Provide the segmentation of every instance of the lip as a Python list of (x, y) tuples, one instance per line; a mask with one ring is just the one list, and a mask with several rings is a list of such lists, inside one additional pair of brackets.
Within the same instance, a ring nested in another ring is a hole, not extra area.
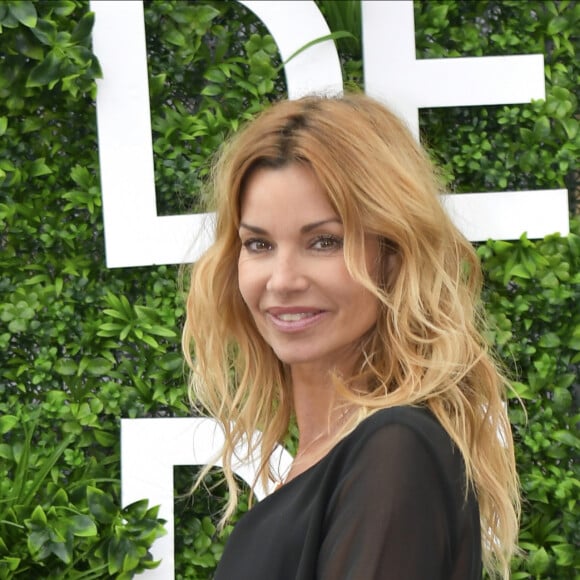
[[(310, 328), (318, 324), (326, 315), (327, 311), (317, 308), (302, 306), (294, 306), (290, 307), (274, 307), (266, 309), (265, 313), (271, 324), (279, 331), (287, 333), (299, 332)], [(306, 314), (306, 317), (295, 320), (283, 320), (279, 317), (286, 314), (293, 315), (300, 314)]]

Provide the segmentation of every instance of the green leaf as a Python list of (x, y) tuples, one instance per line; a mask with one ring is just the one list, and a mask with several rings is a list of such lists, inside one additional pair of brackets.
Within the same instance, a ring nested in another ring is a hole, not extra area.
[(32, 177), (37, 177), (45, 175), (51, 174), (52, 172), (51, 168), (46, 164), (44, 158), (40, 158), (35, 160), (32, 164), (30, 168), (29, 172)]
[(123, 564), (125, 556), (129, 551), (130, 544), (127, 538), (119, 538), (113, 537), (109, 542), (107, 553), (109, 574), (116, 576), (117, 573), (123, 570)]
[(556, 555), (556, 560), (558, 565), (564, 567), (568, 567), (572, 566), (574, 562), (574, 558), (577, 552), (577, 548), (570, 544), (563, 543), (552, 546), (552, 550)]
[(45, 59), (33, 68), (30, 73), (26, 82), (26, 87), (38, 87), (47, 85), (50, 83), (59, 79), (59, 74), (61, 61), (56, 57), (55, 53), (52, 51), (46, 55)]
[(149, 332), (154, 335), (169, 338), (173, 338), (177, 336), (176, 332), (169, 328), (157, 325), (153, 325), (149, 328)]
[(546, 550), (542, 547), (533, 554), (529, 562), (529, 569), (533, 574), (538, 576), (544, 573), (548, 568), (550, 564), (550, 558)]
[(102, 357), (97, 357), (89, 361), (87, 368), (87, 372), (94, 376), (101, 376), (106, 374), (111, 371), (112, 367), (111, 362)]
[(18, 420), (17, 416), (5, 414), (0, 416), (0, 436), (8, 432), (14, 428), (18, 424)]
[(16, 557), (4, 556), (6, 557), (0, 558), (0, 571), (7, 569), (11, 572), (13, 572), (17, 570), (22, 560)]
[(165, 40), (170, 43), (178, 47), (185, 47), (187, 42), (185, 36), (179, 30), (175, 29), (171, 29), (165, 36)]
[(72, 360), (68, 359), (60, 359), (56, 361), (54, 367), (55, 371), (60, 374), (66, 376), (72, 376), (76, 374), (78, 366), (76, 362)]
[(311, 47), (317, 44), (330, 40), (335, 40), (347, 38), (356, 39), (356, 38), (352, 33), (345, 31), (338, 31), (330, 34), (319, 37), (307, 43), (290, 55), (282, 64), (278, 69), (278, 71), (280, 70), (287, 64), (297, 56)]
[(559, 442), (574, 448), (580, 451), (580, 438), (576, 435), (570, 431), (564, 430), (558, 430), (551, 434), (554, 439)]
[(143, 335), (142, 339), (143, 341), (144, 342), (150, 346), (155, 349), (159, 349), (159, 343), (150, 335)]
[(69, 528), (73, 535), (80, 537), (93, 537), (97, 535), (97, 528), (93, 520), (89, 517), (85, 515), (79, 514), (69, 518)]
[(212, 68), (207, 71), (204, 75), (205, 79), (214, 83), (219, 84), (225, 82), (226, 76), (224, 72), (218, 68)]
[(91, 184), (91, 180), (88, 168), (77, 164), (72, 169), (70, 173), (72, 179), (79, 187), (84, 188), (88, 188)]
[(59, 558), (63, 562), (68, 565), (72, 560), (72, 542), (67, 542), (63, 539), (62, 541), (52, 541), (50, 545), (51, 552)]
[(4, 135), (7, 129), (8, 125), (8, 118), (4, 116), (0, 117), (0, 136)]
[[(83, 68), (87, 68), (90, 64), (93, 59), (93, 55), (91, 51), (87, 48), (83, 46), (72, 46), (67, 49), (66, 54), (74, 63)], [(72, 79), (77, 78), (78, 74), (73, 74), (66, 78)]]
[(578, 133), (579, 129), (579, 123), (577, 119), (571, 118), (567, 118), (560, 121), (566, 132), (567, 138), (571, 140), (575, 139)]
[(37, 12), (33, 2), (28, 0), (19, 0), (16, 2), (10, 2), (9, 7), (10, 13), (20, 22), (25, 26), (29, 28), (34, 28), (37, 23)]
[(43, 19), (39, 19), (36, 26), (30, 30), (36, 38), (44, 45), (52, 47), (56, 42), (58, 31), (55, 22), (49, 20)]
[(3, 443), (1, 444), (0, 445), (0, 457), (9, 461), (14, 461), (14, 454), (12, 446)]
[(559, 16), (549, 21), (547, 29), (547, 34), (551, 36), (556, 35), (567, 29), (569, 25), (569, 20), (563, 16)]
[(50, 554), (50, 548), (46, 546), (50, 543), (50, 531), (44, 527), (35, 526), (28, 535), (27, 544), (30, 553), (38, 559), (42, 559), (46, 557)]
[(202, 89), (201, 94), (205, 96), (212, 97), (214, 97), (221, 94), (223, 91), (222, 87), (219, 86), (214, 84), (210, 84), (208, 85)]
[(572, 395), (568, 389), (559, 387), (554, 389), (553, 399), (555, 409), (563, 413), (569, 408), (571, 407), (573, 399)]
[(556, 333), (552, 332), (548, 332), (540, 337), (538, 344), (540, 347), (547, 348), (555, 348), (559, 346), (561, 342), (559, 337)]
[(9, 323), (8, 328), (11, 333), (16, 334), (23, 332), (25, 332), (27, 328), (27, 326), (24, 320), (18, 318), (13, 320)]
[(11, 171), (13, 172), (17, 170), (17, 169), (13, 162), (9, 160), (0, 158), (0, 168), (6, 171)]
[(122, 514), (133, 519), (143, 519), (147, 515), (148, 507), (148, 499), (142, 499), (125, 506), (122, 510)]
[(202, 520), (202, 528), (206, 534), (210, 537), (214, 535), (216, 531), (216, 527), (215, 526), (212, 522), (210, 518), (206, 516)]
[[(41, 461), (38, 466), (38, 469), (33, 478), (32, 482), (28, 481), (28, 486), (26, 489), (26, 493), (22, 499), (23, 505), (28, 505), (45, 481), (47, 476), (64, 452), (71, 443), (72, 438), (69, 434), (62, 442), (52, 449), (50, 455)], [(31, 439), (31, 434), (30, 432), (27, 442), (28, 446)]]
[(529, 279), (530, 278), (530, 274), (527, 268), (522, 264), (514, 264), (510, 271), (510, 277), (517, 277), (525, 279)]
[(28, 34), (21, 31), (16, 37), (14, 44), (14, 48), (21, 54), (31, 59), (39, 61), (43, 60), (44, 56), (44, 48), (38, 43), (36, 38), (32, 34)]
[(97, 429), (93, 429), (93, 434), (98, 444), (104, 447), (113, 447), (118, 440), (118, 435)]
[(59, 488), (54, 494), (52, 500), (52, 506), (65, 506), (69, 503), (69, 499), (67, 493), (63, 488)]
[(533, 399), (533, 394), (531, 391), (529, 386), (520, 382), (515, 381), (511, 382), (511, 386), (516, 396), (522, 399)]
[(119, 512), (119, 508), (113, 501), (110, 495), (109, 495), (95, 487), (89, 486), (87, 488), (87, 501), (90, 512), (99, 522), (107, 524), (112, 522), (117, 516)]
[(197, 552), (203, 553), (207, 551), (212, 545), (212, 541), (210, 537), (204, 533), (200, 531), (197, 535), (194, 541), (194, 546)]
[(90, 35), (94, 25), (95, 15), (93, 12), (87, 12), (81, 19), (76, 26), (73, 31), (71, 35), (71, 41), (75, 43), (83, 41), (89, 39)]
[(30, 522), (37, 524), (42, 524), (47, 525), (47, 517), (41, 505), (37, 505), (33, 511), (30, 518)]
[(550, 121), (547, 116), (541, 116), (536, 122), (533, 129), (533, 133), (534, 137), (538, 140), (543, 140), (547, 138), (550, 134), (551, 130)]

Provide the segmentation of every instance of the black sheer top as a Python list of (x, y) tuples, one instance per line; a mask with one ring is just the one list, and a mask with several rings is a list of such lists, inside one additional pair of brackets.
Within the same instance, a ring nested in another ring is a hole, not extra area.
[(436, 419), (427, 410), (410, 407), (398, 407), (379, 411), (365, 420), (315, 465), (260, 502), (241, 518), (229, 539), (217, 569), (216, 580), (481, 580), (481, 543), (478, 503), (472, 490), (465, 496), (464, 465), (460, 454)]

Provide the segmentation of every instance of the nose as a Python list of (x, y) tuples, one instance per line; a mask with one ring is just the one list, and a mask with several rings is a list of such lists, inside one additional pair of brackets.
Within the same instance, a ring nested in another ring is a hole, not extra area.
[(281, 294), (286, 294), (294, 292), (300, 292), (306, 290), (309, 284), (305, 266), (302, 259), (294, 253), (282, 251), (277, 251), (276, 255), (272, 256), (271, 269), (266, 287), (268, 291)]

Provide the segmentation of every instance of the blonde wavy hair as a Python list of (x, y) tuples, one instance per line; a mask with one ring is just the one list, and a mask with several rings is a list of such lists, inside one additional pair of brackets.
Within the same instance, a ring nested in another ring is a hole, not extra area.
[[(378, 409), (411, 404), (429, 408), (449, 434), (464, 458), (467, 480), (477, 493), (480, 509), (484, 566), (490, 575), (508, 576), (510, 559), (516, 547), (519, 515), (519, 492), (511, 431), (505, 404), (506, 383), (483, 338), (484, 321), (480, 296), (482, 277), (479, 261), (470, 242), (458, 231), (442, 207), (438, 181), (427, 155), (400, 120), (380, 103), (360, 93), (338, 97), (308, 97), (271, 106), (222, 147), (211, 176), (212, 210), (217, 212), (214, 244), (192, 267), (182, 347), (191, 370), (190, 397), (221, 422), (226, 436), (222, 458), (230, 495), (225, 518), (233, 513), (239, 495), (231, 466), (239, 444), (247, 441), (250, 453), (261, 452), (260, 478), (266, 485), (271, 475), (269, 460), (275, 446), (287, 435), (293, 408), (289, 371), (261, 336), (239, 292), (237, 274), (239, 251), (240, 201), (248, 175), (258, 167), (282, 167), (291, 163), (305, 163), (314, 171), (344, 225), (344, 258), (351, 276), (371, 291), (381, 302), (377, 325), (362, 339), (356, 377), (333, 377), (344, 398), (359, 410), (337, 435), (337, 440), (353, 430), (360, 421)], [(387, 272), (387, 259), (382, 274), (373, 279), (365, 269), (364, 234), (378, 235), (384, 257), (395, 257), (394, 271)], [(365, 384), (365, 391), (352, 387)]]

